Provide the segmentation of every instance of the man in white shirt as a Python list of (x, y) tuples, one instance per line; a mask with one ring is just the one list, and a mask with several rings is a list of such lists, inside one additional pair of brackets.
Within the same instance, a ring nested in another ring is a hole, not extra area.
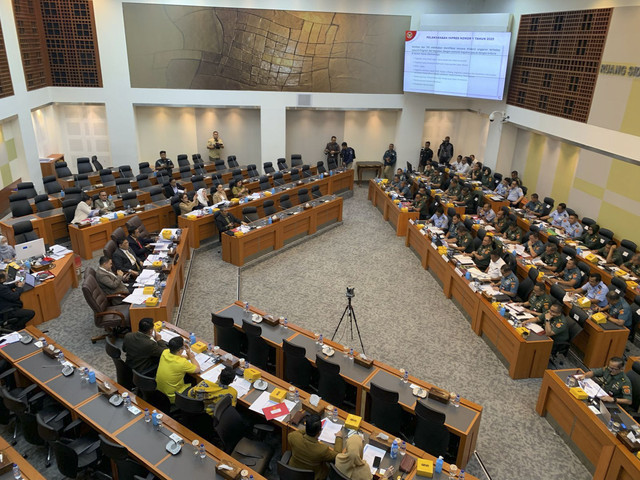
[(491, 279), (498, 279), (502, 277), (501, 270), (502, 266), (505, 265), (505, 261), (501, 257), (501, 251), (495, 248), (491, 253), (491, 260), (486, 272)]
[(470, 170), (471, 168), (470, 166), (468, 156), (467, 158), (463, 158), (460, 162), (459, 160), (458, 168), (457, 172), (462, 175), (466, 175), (465, 176), (469, 175)]

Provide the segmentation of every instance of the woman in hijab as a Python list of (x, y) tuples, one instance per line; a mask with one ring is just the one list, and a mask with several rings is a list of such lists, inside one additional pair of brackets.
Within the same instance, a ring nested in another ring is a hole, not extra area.
[(196, 199), (200, 207), (203, 208), (209, 206), (209, 202), (207, 194), (205, 188), (201, 188), (197, 191), (196, 195)]
[(348, 438), (344, 452), (337, 455), (335, 461), (335, 466), (343, 475), (352, 480), (371, 480), (372, 476), (370, 466), (363, 459), (363, 440), (360, 435), (355, 434)]
[(0, 234), (0, 261), (11, 260), (15, 259), (15, 250), (13, 246), (9, 245), (6, 237)]

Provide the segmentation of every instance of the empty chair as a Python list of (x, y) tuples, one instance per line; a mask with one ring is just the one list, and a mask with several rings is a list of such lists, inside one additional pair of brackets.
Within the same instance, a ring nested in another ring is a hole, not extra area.
[(293, 206), (290, 200), (290, 198), (288, 194), (283, 194), (280, 198), (280, 208), (283, 210), (291, 208)]
[(323, 174), (327, 172), (326, 167), (325, 169), (324, 162), (322, 161), (318, 161), (317, 164), (317, 170), (318, 174)]
[(275, 173), (275, 170), (273, 166), (272, 162), (264, 162), (263, 165), (263, 170), (265, 174), (270, 174)]
[(202, 188), (206, 188), (206, 184), (202, 175), (194, 175), (191, 177), (191, 181), (193, 186), (193, 190), (197, 191)]
[(399, 395), (397, 391), (392, 391), (384, 388), (371, 381), (369, 394), (371, 398), (370, 413), (370, 423), (381, 429), (394, 435), (398, 435), (404, 422), (404, 417), (403, 410), (399, 402)]
[(77, 200), (78, 202), (82, 199), (83, 193), (82, 189), (78, 187), (70, 187), (66, 189), (64, 189), (64, 194), (65, 194), (64, 198), (67, 200)]
[[(624, 298), (626, 294), (627, 290), (627, 285), (625, 280), (619, 277), (614, 276), (611, 280), (611, 283), (609, 287), (609, 291), (615, 291), (620, 297)], [(15, 226), (14, 229), (15, 231)]]
[(72, 173), (67, 165), (67, 163), (63, 161), (59, 162), (55, 162), (55, 171), (57, 178), (62, 178), (71, 177)]
[(162, 187), (157, 186), (153, 186), (149, 191), (151, 202), (157, 202), (165, 199), (166, 198), (162, 189)]
[(434, 410), (427, 406), (422, 400), (417, 400), (415, 409), (416, 424), (414, 438), (415, 445), (419, 448), (434, 456), (443, 456), (447, 461), (447, 452), (450, 438), (450, 434), (445, 424), (446, 416), (445, 414)]
[(283, 339), (284, 371), (284, 379), (288, 382), (304, 390), (308, 390), (311, 382), (313, 371), (313, 367), (305, 355), (305, 348), (291, 343)]
[(241, 352), (244, 338), (243, 334), (235, 328), (233, 318), (226, 317), (211, 313), (211, 320), (214, 326), (214, 338), (217, 346), (218, 345), (224, 350), (238, 357), (242, 356)]
[(277, 166), (279, 171), (287, 170), (288, 168), (285, 158), (278, 158), (277, 161)]
[(253, 222), (259, 219), (259, 216), (257, 212), (257, 208), (254, 206), (250, 206), (252, 207), (246, 207), (242, 209), (242, 212), (244, 221), (249, 222)]
[(292, 168), (290, 174), (291, 172), (291, 181), (296, 181), (300, 180), (301, 176), (300, 178), (299, 170), (296, 168)]
[(254, 178), (259, 177), (259, 174), (257, 170), (257, 166), (254, 164), (249, 164), (247, 167), (247, 174), (249, 178)]
[(238, 168), (239, 166), (235, 155), (230, 155), (227, 157), (227, 161), (229, 168)]
[(133, 377), (132, 375), (133, 384), (137, 387), (139, 395), (146, 401), (158, 409), (164, 412), (169, 412), (171, 408), (171, 403), (168, 397), (164, 393), (157, 390), (157, 384), (154, 376), (145, 375), (133, 369)]
[(133, 374), (132, 369), (126, 364), (122, 358), (121, 351), (113, 342), (111, 338), (107, 337), (105, 340), (105, 349), (107, 354), (112, 358), (116, 371), (116, 379), (118, 383), (127, 389), (130, 390), (134, 388), (133, 381), (132, 382)]
[(312, 176), (312, 174), (309, 165), (303, 165), (301, 168), (302, 178), (307, 178)]
[(47, 194), (54, 194), (62, 191), (62, 188), (58, 181), (56, 176), (52, 175), (43, 177), (43, 185)]
[(74, 217), (76, 208), (80, 200), (74, 199), (66, 199), (61, 202), (64, 215), (67, 223), (71, 223)]
[(216, 172), (217, 171), (221, 170), (225, 170), (226, 168), (224, 161), (225, 160), (220, 159), (216, 159), (214, 163)]
[(150, 175), (155, 171), (150, 167), (149, 162), (142, 162), (140, 163), (139, 164), (139, 173), (141, 174), (145, 174)]
[(215, 433), (211, 419), (205, 408), (205, 402), (201, 399), (191, 398), (185, 389), (183, 393), (175, 392), (175, 400), (176, 414), (181, 424), (193, 431), (199, 435), (210, 441), (216, 441)]
[[(243, 320), (242, 329), (246, 335), (247, 339), (247, 359), (251, 364), (255, 365), (260, 369), (273, 371), (273, 363), (269, 366), (269, 358), (272, 350), (262, 337), (262, 329), (259, 325)], [(275, 350), (273, 352), (275, 355)]]
[(91, 161), (93, 165), (95, 170), (98, 171), (103, 170), (103, 167), (100, 161), (98, 161), (97, 155), (96, 157), (95, 155), (91, 157)]
[(583, 328), (589, 317), (589, 313), (585, 310), (575, 305), (570, 309), (569, 317), (573, 319), (576, 322)]
[(322, 193), (319, 185), (314, 185), (313, 187), (312, 185), (311, 193), (313, 198), (320, 198), (322, 195)]
[(188, 156), (185, 154), (179, 154), (177, 157), (178, 166), (181, 168), (185, 166), (189, 166), (190, 169), (190, 164), (188, 160)]
[(338, 168), (337, 160), (334, 158), (327, 158), (327, 167), (329, 171), (330, 171), (334, 170)]
[(44, 194), (40, 194), (42, 195), (37, 195), (34, 199), (34, 203), (38, 212), (42, 212), (46, 211), (51, 210), (54, 208), (52, 203), (48, 200), (48, 195)]
[(148, 179), (148, 175), (146, 174), (140, 174), (136, 176), (136, 180), (138, 188), (142, 188), (151, 187), (152, 185), (151, 181)]
[(304, 188), (303, 188), (298, 191), (298, 200), (300, 204), (302, 204), (309, 201), (310, 199), (309, 195), (308, 194), (308, 189)]
[(280, 186), (286, 183), (281, 172), (276, 172), (277, 173), (274, 173), (272, 179), (273, 177), (274, 186)]
[(190, 179), (191, 175), (191, 167), (188, 165), (184, 166), (182, 166), (179, 171), (180, 173), (180, 178), (183, 179)]
[(78, 174), (74, 176), (74, 185), (79, 188), (83, 189), (91, 186), (91, 182), (87, 173), (83, 174)]
[(340, 365), (330, 362), (326, 360), (318, 354), (316, 356), (316, 365), (318, 372), (318, 394), (322, 399), (335, 406), (341, 408), (344, 402), (346, 395), (346, 384), (340, 375)]
[(88, 174), (93, 172), (93, 168), (90, 162), (90, 161), (89, 157), (78, 157), (76, 161), (77, 161), (77, 170), (79, 174)]
[(197, 153), (193, 154), (192, 155), (192, 160), (194, 165), (198, 164), (202, 164), (204, 163), (202, 159), (201, 154)]
[(279, 479), (284, 480), (314, 480), (315, 474), (313, 470), (300, 469), (288, 465), (291, 455), (291, 451), (289, 450), (283, 454), (281, 458), (277, 463), (277, 471)]
[(147, 475), (147, 470), (130, 457), (128, 451), (127, 447), (117, 443), (112, 442), (101, 434), (99, 434), (100, 446), (101, 452), (110, 460), (112, 465), (117, 473), (118, 480), (132, 480), (137, 475), (143, 477)]
[(202, 163), (196, 163), (195, 165), (194, 163), (193, 170), (196, 175), (198, 175), (205, 176), (207, 173), (206, 169)]
[(303, 164), (302, 159), (302, 155), (300, 154), (292, 154), (291, 157), (291, 165), (292, 169), (294, 167), (300, 166)]
[(32, 182), (21, 182), (17, 184), (17, 193), (21, 193), (25, 194), (28, 199), (34, 198), (37, 194), (37, 192)]
[(274, 201), (270, 199), (268, 199), (264, 201), (263, 206), (263, 211), (265, 216), (270, 216), (278, 212), (274, 205)]
[(608, 240), (612, 240), (614, 236), (614, 234), (612, 230), (605, 228), (600, 228), (599, 233), (602, 237), (604, 237)]
[(164, 185), (168, 183), (172, 177), (166, 172), (166, 171), (162, 170), (158, 172), (156, 172), (157, 185)]
[(132, 170), (130, 166), (128, 165), (122, 165), (118, 168), (120, 175), (121, 178), (134, 178), (134, 175)]
[(31, 221), (27, 220), (18, 222), (13, 225), (14, 239), (16, 245), (22, 243), (30, 241), (37, 240), (39, 237), (36, 232), (33, 231), (33, 226)]
[(588, 217), (584, 217), (581, 219), (581, 223), (585, 226), (590, 226), (596, 223), (597, 222), (593, 219)]
[(219, 184), (223, 183), (221, 174), (214, 173), (211, 175), (212, 183), (213, 181), (212, 186), (215, 187)]
[(9, 196), (9, 204), (11, 211), (13, 217), (15, 218), (24, 216), (32, 214), (33, 210), (25, 194), (21, 193), (16, 193)]
[(130, 180), (129, 178), (120, 178), (116, 179), (116, 189), (117, 193), (122, 194), (128, 192), (132, 189), (131, 185)]
[(267, 176), (261, 176), (259, 179), (259, 189), (262, 191), (266, 190), (271, 188), (271, 185)]
[(102, 184), (115, 181), (115, 177), (110, 169), (103, 169), (99, 171), (101, 182)]
[(140, 205), (140, 203), (138, 199), (137, 198), (137, 192), (133, 191), (135, 192), (128, 192), (123, 194), (122, 196), (123, 204), (125, 208), (134, 208)]

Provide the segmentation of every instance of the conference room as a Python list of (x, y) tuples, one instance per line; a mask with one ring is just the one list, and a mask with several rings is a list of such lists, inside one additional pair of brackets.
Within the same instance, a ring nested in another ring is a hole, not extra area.
[[(634, 478), (640, 468), (633, 441), (640, 390), (638, 255), (638, 137), (631, 72), (638, 61), (632, 45), (638, 2), (568, 2), (493, 0), (482, 4), (372, 1), (364, 5), (324, 2), (215, 5), (186, 2), (13, 1), (0, 3), (0, 163), (2, 208), (0, 250), (8, 278), (2, 300), (17, 299), (3, 314), (3, 326), (22, 333), (2, 337), (4, 419), (0, 434), (9, 444), (0, 448), (25, 478), (174, 478), (186, 472), (195, 478), (317, 478), (318, 472), (299, 471), (298, 433), (322, 417), (319, 445), (341, 455), (317, 471), (334, 479), (356, 478), (342, 470), (350, 447), (361, 443), (366, 474), (443, 478)], [(162, 355), (198, 366), (171, 402), (157, 370), (132, 369), (124, 344), (132, 339), (168, 346)], [(629, 383), (630, 404), (609, 402), (603, 376), (614, 375)], [(235, 393), (212, 407), (196, 394), (202, 388)], [(490, 275), (493, 254), (512, 269), (500, 280)], [(543, 316), (555, 301), (562, 312), (547, 332)], [(248, 425), (237, 438), (227, 438), (226, 425)], [(441, 228), (428, 221), (442, 207)], [(564, 321), (567, 340), (552, 331)], [(34, 313), (23, 327), (19, 309)], [(592, 370), (596, 383), (576, 378)], [(521, 453), (536, 451), (543, 463)], [(589, 389), (601, 381), (603, 392)]]

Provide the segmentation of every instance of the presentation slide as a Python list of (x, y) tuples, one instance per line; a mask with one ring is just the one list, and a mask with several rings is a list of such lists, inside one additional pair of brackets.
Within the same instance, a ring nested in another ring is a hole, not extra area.
[(453, 32), (407, 31), (405, 37), (404, 91), (499, 100), (503, 98), (511, 32)]

